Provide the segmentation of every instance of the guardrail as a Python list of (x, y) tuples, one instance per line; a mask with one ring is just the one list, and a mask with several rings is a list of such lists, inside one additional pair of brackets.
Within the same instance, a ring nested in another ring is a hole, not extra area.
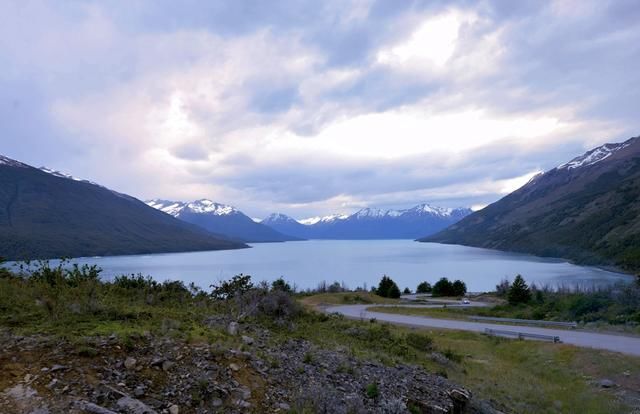
[(513, 331), (503, 330), (498, 330), (486, 328), (485, 330), (485, 334), (493, 336), (505, 336), (514, 337), (521, 340), (529, 338), (530, 339), (545, 340), (557, 343), (561, 343), (559, 336), (527, 333)]
[(468, 319), (480, 321), (497, 322), (517, 323), (524, 324), (546, 326), (566, 327), (573, 328), (577, 328), (577, 322), (546, 321), (540, 320), (513, 319), (509, 318), (488, 317), (473, 316), (469, 316)]

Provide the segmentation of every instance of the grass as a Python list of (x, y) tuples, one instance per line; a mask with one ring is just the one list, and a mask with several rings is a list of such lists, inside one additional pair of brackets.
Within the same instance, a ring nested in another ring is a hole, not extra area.
[[(624, 375), (625, 371), (640, 373), (640, 359), (604, 351), (579, 348), (568, 345), (542, 343), (530, 341), (514, 341), (472, 333), (443, 330), (419, 330), (383, 324), (348, 320), (336, 316), (324, 317), (308, 314), (298, 321), (294, 330), (280, 333), (282, 340), (292, 337), (306, 339), (325, 347), (348, 349), (350, 353), (357, 357), (377, 360), (390, 365), (401, 363), (417, 364), (434, 373), (439, 373), (468, 388), (475, 394), (485, 399), (497, 402), (505, 411), (523, 413), (570, 413), (579, 412), (592, 413), (631, 412), (630, 407), (623, 402), (617, 401), (613, 391), (601, 389), (594, 381), (607, 377), (634, 390), (640, 385)], [(431, 352), (416, 348), (413, 344), (421, 343), (410, 335), (423, 335), (430, 338), (429, 348), (439, 352), (449, 359), (451, 364), (443, 365), (431, 358)]]
[[(638, 397), (640, 366), (640, 358), (558, 344), (551, 344), (528, 341), (515, 341), (456, 331), (420, 330), (369, 321), (352, 321), (336, 315), (329, 315), (307, 310), (290, 316), (287, 324), (276, 323), (272, 317), (254, 317), (253, 322), (271, 331), (272, 346), (293, 339), (305, 339), (325, 348), (340, 349), (354, 356), (393, 365), (399, 363), (416, 364), (431, 372), (445, 376), (467, 388), (482, 398), (493, 401), (505, 411), (523, 413), (593, 413), (630, 412), (630, 407), (615, 397), (620, 390), (603, 390), (592, 382), (606, 377), (621, 385), (627, 394)], [(96, 351), (80, 339), (85, 336), (117, 334), (124, 347), (135, 345), (135, 338), (149, 333), (185, 338), (190, 341), (226, 345), (232, 340), (223, 330), (210, 328), (206, 322), (208, 317), (228, 315), (235, 302), (214, 300), (202, 292), (192, 291), (180, 284), (158, 284), (138, 279), (123, 280), (119, 283), (104, 283), (80, 271), (76, 276), (26, 279), (0, 273), (0, 328), (19, 334), (48, 334), (77, 342), (78, 357), (92, 356)], [(325, 304), (365, 303), (399, 303), (363, 292), (346, 292), (310, 296), (299, 300), (309, 308)], [(445, 362), (432, 356), (433, 351), (446, 357)], [(314, 363), (313, 354), (305, 356), (305, 363)], [(346, 373), (354, 367), (343, 367)], [(431, 308), (429, 312), (443, 312)], [(629, 370), (630, 376), (622, 375)]]
[(418, 316), (427, 316), (442, 319), (466, 320), (468, 316), (475, 315), (475, 314), (471, 308), (428, 308), (404, 306), (374, 306), (367, 308), (368, 311), (385, 313), (400, 314)]
[(399, 303), (399, 299), (392, 299), (386, 298), (364, 291), (360, 291), (356, 292), (323, 293), (305, 297), (300, 300), (302, 304), (313, 308), (325, 305), (361, 304), (394, 304)]
[[(476, 307), (462, 308), (427, 308), (404, 306), (373, 306), (366, 309), (369, 311), (385, 313), (430, 317), (441, 319), (460, 320), (469, 320), (468, 316), (482, 316), (497, 317), (516, 318), (523, 315), (511, 315), (501, 312), (496, 313), (489, 308), (480, 308)], [(633, 324), (611, 324), (605, 321), (591, 322), (580, 326), (593, 331), (634, 334), (640, 334), (640, 326)], [(491, 322), (499, 324), (503, 322), (496, 321)], [(562, 328), (554, 327), (554, 329), (566, 329)], [(512, 321), (507, 324), (514, 324)]]

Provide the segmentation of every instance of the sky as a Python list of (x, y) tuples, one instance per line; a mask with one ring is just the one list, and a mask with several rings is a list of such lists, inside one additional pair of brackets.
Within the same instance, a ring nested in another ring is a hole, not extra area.
[(158, 198), (183, 201), (205, 198), (235, 206), (255, 218), (279, 211), (297, 218), (334, 213), (350, 213), (364, 207), (405, 208), (425, 202), (442, 207), (485, 206), (519, 187), (537, 172), (548, 170), (594, 147), (640, 135), (640, 4), (637, 0), (465, 1), (328, 0), (324, 1), (206, 1), (186, 0), (84, 1), (0, 1), (0, 154), (37, 166), (47, 166), (143, 199)]

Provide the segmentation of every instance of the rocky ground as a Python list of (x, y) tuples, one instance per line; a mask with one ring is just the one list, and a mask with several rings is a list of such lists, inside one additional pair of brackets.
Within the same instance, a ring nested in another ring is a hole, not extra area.
[(39, 336), (22, 337), (0, 332), (0, 412), (8, 414), (86, 413), (101, 414), (124, 413), (138, 414), (159, 413), (291, 413), (498, 413), (485, 402), (474, 399), (470, 392), (441, 377), (414, 366), (400, 365), (391, 367), (375, 362), (359, 360), (351, 356), (347, 349), (322, 350), (306, 341), (293, 339), (277, 344), (270, 340), (272, 333), (257, 326), (240, 326), (233, 323), (225, 328), (233, 340), (210, 343), (192, 343), (166, 336), (143, 335), (124, 342), (115, 336), (67, 339)]

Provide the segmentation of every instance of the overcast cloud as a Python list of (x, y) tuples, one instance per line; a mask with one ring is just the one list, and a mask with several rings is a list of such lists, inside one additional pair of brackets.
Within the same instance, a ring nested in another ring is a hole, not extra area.
[(636, 1), (437, 1), (208, 1), (62, 2), (18, 0), (0, 3), (0, 153), (36, 166), (46, 165), (141, 198), (190, 199), (208, 198), (235, 206), (258, 218), (276, 210), (297, 217), (352, 211), (362, 207), (408, 207), (423, 202), (449, 207), (486, 205), (516, 188), (537, 172), (555, 167), (592, 147), (638, 135), (640, 73), (640, 4)]

